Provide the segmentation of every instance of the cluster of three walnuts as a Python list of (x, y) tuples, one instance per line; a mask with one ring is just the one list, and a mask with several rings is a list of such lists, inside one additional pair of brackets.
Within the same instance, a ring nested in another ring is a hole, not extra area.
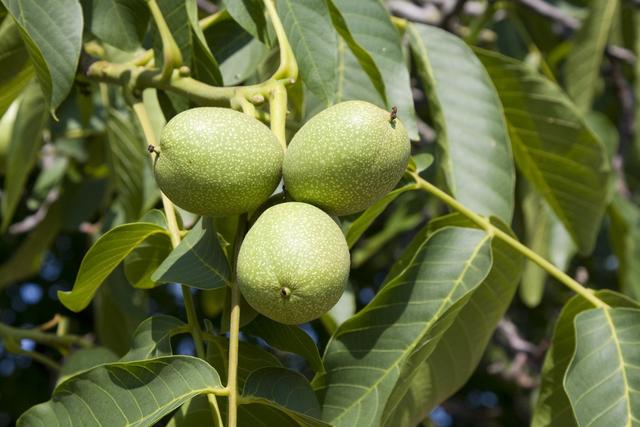
[(349, 249), (338, 223), (329, 215), (342, 216), (362, 211), (393, 189), (404, 173), (410, 153), (410, 143), (405, 128), (395, 115), (364, 101), (347, 101), (326, 109), (309, 120), (293, 137), (286, 152), (268, 127), (250, 116), (228, 109), (208, 107), (188, 110), (175, 116), (162, 131), (159, 154), (155, 164), (155, 175), (160, 188), (177, 206), (200, 215), (223, 216), (259, 211), (283, 178), (288, 201), (271, 206), (262, 212), (248, 232), (240, 248), (237, 263), (237, 279), (243, 297), (259, 313), (282, 323), (298, 324), (317, 318), (329, 310), (344, 292), (350, 269)]

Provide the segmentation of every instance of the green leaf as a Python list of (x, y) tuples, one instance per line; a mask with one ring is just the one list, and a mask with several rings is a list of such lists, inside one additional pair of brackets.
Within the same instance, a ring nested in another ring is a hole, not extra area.
[(54, 2), (44, 2), (37, 0), (1, 0), (18, 25), (37, 75), (48, 106), (52, 114), (66, 97), (72, 87), (82, 45), (83, 17), (81, 6), (78, 0), (61, 0)]
[(107, 347), (99, 347), (85, 348), (77, 350), (67, 357), (59, 373), (58, 384), (64, 381), (70, 377), (78, 373), (94, 367), (101, 364), (114, 362), (118, 360), (118, 356)]
[(69, 309), (76, 312), (80, 311), (87, 307), (97, 290), (111, 272), (141, 243), (150, 236), (156, 234), (169, 234), (164, 228), (152, 223), (131, 223), (118, 226), (109, 231), (99, 238), (86, 254), (82, 262), (72, 290), (66, 292), (58, 291), (58, 296), (61, 302)]
[(345, 45), (354, 46), (349, 39), (342, 43), (339, 52), (339, 63), (338, 90), (335, 102), (352, 99), (360, 99), (372, 102), (389, 111), (393, 105), (398, 107), (398, 116), (404, 123), (410, 138), (414, 140), (419, 139), (414, 111), (409, 72), (403, 52), (400, 34), (392, 23), (388, 12), (379, 0), (333, 0), (333, 4), (342, 16), (354, 41), (371, 56), (382, 77), (386, 94), (386, 99), (379, 94), (369, 75), (376, 76), (369, 64), (366, 72), (361, 65), (368, 63), (359, 49), (354, 49), (355, 55), (346, 53)]
[(91, 19), (91, 32), (100, 39), (122, 50), (129, 51), (133, 51), (140, 48), (149, 23), (149, 9), (145, 1), (141, 0), (92, 0)]
[(144, 169), (150, 167), (143, 141), (140, 137), (131, 119), (126, 117), (117, 110), (109, 109), (106, 125), (109, 145), (114, 186), (117, 193), (117, 203), (124, 209), (125, 221), (133, 221), (141, 216), (144, 206)]
[[(579, 313), (593, 308), (592, 304), (579, 296), (575, 296), (566, 303), (557, 319), (551, 345), (546, 354), (541, 376), (542, 382), (532, 418), (532, 427), (568, 427), (575, 426), (576, 422), (568, 399), (563, 386), (564, 376), (575, 350), (575, 334), (574, 319)], [(596, 296), (612, 306), (633, 307), (638, 307), (637, 303), (621, 295), (609, 290), (596, 291)]]
[[(144, 241), (127, 256), (124, 261), (124, 272), (127, 279), (132, 286), (138, 288), (143, 289), (154, 288), (157, 284), (151, 278), (152, 274), (167, 257), (173, 249), (169, 236), (165, 234), (159, 234), (151, 236)], [(151, 209), (140, 218), (139, 222), (144, 222), (153, 223), (167, 229), (167, 223), (163, 211), (156, 209)], [(158, 186), (157, 185), (154, 178), (154, 186)]]
[(338, 43), (337, 35), (331, 24), (329, 12), (325, 0), (277, 0), (277, 7), (278, 14), (281, 20), (294, 54), (297, 60), (301, 77), (306, 86), (328, 106), (333, 103), (335, 90), (338, 64), (336, 54)]
[(227, 11), (232, 18), (236, 22), (248, 33), (263, 43), (270, 46), (275, 40), (275, 34), (272, 27), (266, 18), (265, 12), (263, 7), (263, 3), (259, 0), (247, 0), (243, 1), (227, 0), (222, 0)]
[(143, 289), (149, 289), (157, 286), (157, 282), (151, 279), (152, 275), (173, 250), (169, 236), (165, 234), (159, 234), (150, 236), (144, 241), (127, 256), (124, 261), (124, 272), (129, 282), (133, 287)]
[[(321, 412), (317, 398), (308, 381), (299, 373), (281, 367), (267, 367), (251, 372), (245, 383), (239, 401), (240, 405), (249, 404), (259, 404), (271, 407), (285, 414), (302, 426), (327, 426), (329, 425), (319, 420)], [(270, 423), (266, 425), (280, 425)]]
[(640, 308), (600, 308), (588, 310), (575, 317), (576, 341), (574, 355), (565, 374), (564, 386), (579, 426), (605, 427), (614, 425), (635, 426), (640, 425), (640, 359), (637, 344), (640, 340)]
[(119, 360), (122, 361), (128, 361), (148, 359), (163, 356), (172, 355), (171, 338), (184, 329), (185, 323), (175, 317), (164, 315), (156, 315), (146, 319), (139, 324), (134, 333), (130, 350)]
[(572, 104), (557, 86), (524, 64), (493, 52), (475, 50), (486, 67), (497, 88), (505, 110), (515, 156), (519, 169), (545, 199), (573, 238), (582, 254), (588, 254), (593, 248), (607, 202), (608, 187), (610, 172), (605, 148), (584, 123)]
[[(269, 49), (262, 43), (240, 27), (236, 22), (230, 19), (225, 19), (215, 23), (204, 31), (205, 38), (219, 64), (220, 71), (226, 85), (236, 85), (249, 78), (260, 64), (264, 62), (269, 53)], [(241, 2), (231, 2), (235, 4), (244, 4)]]
[(582, 113), (590, 110), (598, 80), (605, 47), (618, 5), (618, 0), (592, 0), (590, 4), (590, 13), (575, 36), (575, 43), (568, 56), (565, 65), (565, 79), (568, 93), (575, 101), (577, 107)]
[(335, 5), (332, 0), (328, 0), (327, 3), (331, 16), (332, 23), (357, 60), (361, 67), (368, 77), (383, 101), (384, 105), (388, 105), (385, 85), (381, 74), (376, 63), (368, 51), (364, 48), (355, 40), (348, 27), (344, 18), (341, 13)]
[(2, 213), (2, 222), (0, 226), (0, 231), (4, 232), (10, 223), (21, 196), (24, 191), (28, 176), (35, 163), (37, 154), (42, 142), (42, 132), (47, 120), (47, 113), (40, 88), (36, 85), (31, 85), (23, 94), (11, 134), (11, 140), (7, 156), (7, 167), (3, 197), (1, 201)]
[(610, 237), (612, 243), (613, 251), (618, 259), (618, 280), (621, 290), (626, 294), (640, 299), (640, 208), (631, 202), (623, 198), (619, 195), (615, 195), (609, 207), (609, 214), (611, 222)]
[[(423, 363), (414, 367), (415, 371), (411, 375), (411, 368), (403, 368), (408, 372), (398, 384), (386, 406), (384, 419), (387, 426), (404, 425), (414, 425), (465, 384), (470, 378), (480, 361), (497, 325), (512, 301), (523, 267), (523, 257), (500, 239), (493, 239), (491, 246), (493, 263), (489, 274), (481, 284), (471, 291), (466, 303), (456, 313), (450, 326), (444, 331), (432, 352)], [(499, 221), (492, 218), (494, 225), (513, 236), (508, 227)]]
[(203, 360), (187, 356), (171, 356), (141, 361), (106, 364), (72, 377), (57, 386), (50, 401), (37, 405), (23, 414), (18, 421), (18, 426), (67, 425), (118, 425), (140, 426), (151, 425), (193, 397), (204, 393), (218, 393), (223, 389), (218, 373)]
[(468, 46), (459, 38), (439, 28), (413, 23), (408, 29), (412, 50), (417, 63), (419, 75), (425, 87), (438, 135), (438, 144), (442, 154), (441, 163), (449, 189), (454, 197), (473, 210), (484, 215), (494, 215), (509, 224), (513, 215), (514, 203), (515, 170), (503, 111), (496, 91), (486, 71)]
[[(212, 410), (208, 400), (208, 396), (201, 396), (203, 395), (195, 397), (183, 404), (168, 422), (166, 427), (209, 427), (214, 425), (215, 421)], [(217, 406), (221, 406), (219, 402)]]
[(205, 217), (199, 221), (180, 243), (151, 276), (152, 281), (163, 283), (175, 282), (200, 289), (214, 289), (226, 286), (229, 276), (229, 269), (226, 258), (220, 246), (211, 217)]
[(13, 102), (27, 85), (33, 76), (34, 70), (29, 60), (29, 55), (20, 35), (18, 27), (13, 19), (4, 19), (0, 25), (0, 116), (2, 116)]
[(324, 357), (326, 373), (324, 387), (319, 392), (323, 399), (323, 419), (337, 426), (377, 425), (381, 423), (385, 405), (399, 381), (410, 377), (415, 367), (424, 361), (435, 347), (444, 330), (451, 324), (455, 315), (466, 303), (489, 273), (491, 266), (491, 237), (478, 229), (446, 228), (433, 234), (422, 246), (406, 269), (383, 287), (368, 306), (340, 326), (329, 342)]
[(396, 189), (390, 192), (364, 211), (354, 222), (350, 224), (346, 232), (346, 238), (349, 248), (352, 248), (362, 235), (392, 202), (400, 195), (405, 192), (413, 190), (417, 187), (413, 184), (409, 184)]
[(294, 325), (285, 325), (274, 321), (263, 316), (259, 316), (248, 325), (243, 328), (243, 332), (263, 339), (270, 345), (281, 350), (295, 353), (305, 358), (310, 367), (316, 372), (320, 372), (324, 370), (317, 346), (308, 334), (298, 326)]

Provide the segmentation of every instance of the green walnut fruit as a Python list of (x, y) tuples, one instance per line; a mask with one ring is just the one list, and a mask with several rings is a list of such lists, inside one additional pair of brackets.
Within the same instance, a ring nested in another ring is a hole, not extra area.
[(189, 109), (177, 115), (166, 124), (161, 133), (159, 154), (155, 163), (155, 175), (159, 186), (169, 199), (182, 208), (197, 214), (219, 216), (234, 215), (254, 210), (270, 196), (280, 181), (283, 158), (283, 149), (269, 128), (252, 117), (230, 109), (210, 107)]
[(320, 209), (308, 204), (296, 202), (289, 202), (273, 206), (263, 213), (248, 232), (240, 248), (237, 263), (237, 278), (241, 293), (249, 304), (258, 312), (276, 321), (287, 324), (299, 324), (318, 318), (336, 304), (344, 291), (349, 274), (350, 264), (349, 250), (343, 233), (333, 219)]
[(297, 132), (289, 144), (283, 165), (284, 186), (294, 200), (313, 204), (328, 212), (339, 216), (351, 214), (364, 210), (395, 187), (405, 171), (410, 154), (410, 142), (403, 123), (391, 113), (365, 101), (348, 101), (333, 106), (316, 115)]

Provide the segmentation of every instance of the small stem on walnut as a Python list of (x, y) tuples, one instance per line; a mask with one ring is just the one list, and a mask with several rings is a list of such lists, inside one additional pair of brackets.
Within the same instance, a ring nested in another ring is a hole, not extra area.
[(472, 211), (447, 193), (425, 180), (414, 172), (409, 172), (414, 179), (419, 189), (421, 189), (433, 195), (466, 217), (480, 228), (489, 234), (498, 238), (535, 263), (560, 282), (584, 298), (598, 308), (605, 308), (609, 306), (594, 294), (592, 290), (586, 288), (559, 269), (551, 263), (508, 234), (496, 227), (486, 218)]
[[(187, 286), (181, 285), (182, 293), (188, 322), (196, 351), (197, 356), (201, 358), (205, 357), (204, 345), (202, 340), (201, 331), (198, 321), (192, 294)], [(142, 128), (147, 143), (147, 147), (153, 146), (154, 150), (148, 150), (153, 163), (158, 155), (155, 148), (157, 144), (156, 138), (144, 104), (140, 101), (133, 103), (133, 109)], [(173, 248), (178, 246), (181, 239), (181, 235), (176, 216), (174, 207), (171, 201), (161, 192), (162, 203)]]
[(238, 287), (236, 271), (237, 267), (237, 258), (247, 227), (247, 214), (244, 214), (239, 217), (233, 248), (231, 264), (231, 307), (230, 314), (228, 376), (227, 384), (228, 396), (228, 427), (236, 427), (237, 423), (237, 411), (238, 400), (237, 379), (239, 340), (240, 317), (240, 292)]

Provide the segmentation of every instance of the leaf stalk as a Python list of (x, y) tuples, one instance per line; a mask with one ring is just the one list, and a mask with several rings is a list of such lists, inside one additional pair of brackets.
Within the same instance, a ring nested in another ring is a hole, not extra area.
[(508, 234), (496, 227), (485, 217), (474, 212), (445, 192), (427, 181), (414, 172), (409, 172), (415, 181), (419, 189), (423, 190), (433, 195), (452, 208), (466, 217), (480, 228), (491, 235), (500, 239), (517, 251), (528, 258), (565, 286), (584, 298), (597, 308), (605, 308), (610, 307), (594, 294), (592, 290), (585, 287), (551, 263), (523, 244)]

